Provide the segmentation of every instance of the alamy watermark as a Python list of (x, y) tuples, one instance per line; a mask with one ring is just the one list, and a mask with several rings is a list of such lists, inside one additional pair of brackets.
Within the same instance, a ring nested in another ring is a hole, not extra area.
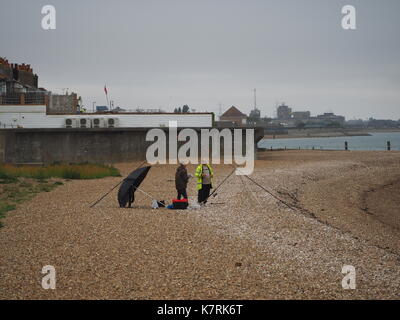
[(41, 12), (45, 16), (42, 18), (41, 25), (44, 30), (55, 30), (56, 28), (56, 10), (54, 6), (52, 5), (46, 5), (42, 7)]
[[(346, 5), (342, 7), (341, 12), (343, 16), (341, 20), (341, 25), (343, 29), (348, 30), (356, 30), (356, 8), (352, 5)], [(41, 21), (41, 25), (44, 30), (56, 30), (56, 8), (52, 5), (46, 5), (42, 7), (41, 12), (44, 15)]]
[(54, 266), (48, 265), (47, 265), (42, 268), (42, 274), (46, 274), (45, 275), (42, 279), (42, 288), (46, 290), (52, 289), (52, 290), (56, 289), (56, 272)]
[(342, 288), (346, 290), (352, 289), (351, 290), (357, 289), (356, 288), (356, 271), (354, 266), (348, 265), (346, 265), (342, 267), (342, 274), (345, 274), (345, 276), (342, 280)]
[(343, 16), (341, 24), (343, 29), (348, 30), (356, 30), (356, 10), (354, 6), (350, 5), (347, 5), (342, 8), (342, 14), (345, 16)]
[[(169, 121), (168, 142), (166, 134), (164, 130), (156, 128), (148, 131), (146, 137), (146, 141), (156, 141), (148, 147), (146, 154), (146, 159), (149, 164), (170, 164), (185, 163), (198, 164), (200, 157), (202, 163), (206, 163), (221, 164), (221, 139), (223, 139), (224, 164), (235, 164), (240, 166), (245, 165), (236, 170), (236, 175), (251, 175), (254, 169), (255, 144), (254, 139), (254, 129), (227, 129), (219, 130), (215, 128), (211, 129), (200, 129), (200, 134), (196, 130), (188, 128), (183, 129), (178, 133), (178, 128), (177, 121)], [(178, 141), (186, 143), (181, 146), (178, 151)], [(243, 144), (243, 135), (245, 132), (245, 148)], [(210, 140), (211, 142), (211, 156), (210, 153)], [(168, 157), (167, 154), (167, 144), (168, 146)]]

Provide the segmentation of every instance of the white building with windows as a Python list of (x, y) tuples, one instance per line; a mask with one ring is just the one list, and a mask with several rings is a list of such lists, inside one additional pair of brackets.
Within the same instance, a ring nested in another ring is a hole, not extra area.
[(168, 113), (92, 113), (70, 114), (46, 114), (46, 105), (0, 105), (0, 129), (25, 128), (108, 128), (114, 127), (127, 128), (143, 128), (168, 127), (169, 121), (178, 121), (178, 127), (213, 127), (213, 113), (188, 113), (184, 114)]

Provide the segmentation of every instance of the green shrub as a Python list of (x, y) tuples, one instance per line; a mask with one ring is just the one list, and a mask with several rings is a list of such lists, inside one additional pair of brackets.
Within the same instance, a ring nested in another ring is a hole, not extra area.
[(65, 169), (62, 173), (62, 178), (67, 179), (81, 179), (81, 174), (80, 172), (73, 169)]
[(50, 178), (77, 179), (95, 179), (110, 176), (121, 176), (119, 172), (115, 167), (99, 164), (91, 164), (86, 163), (82, 164), (55, 164), (43, 167), (27, 166), (0, 165), (0, 182), (5, 181), (3, 183), (11, 181), (16, 181), (18, 177), (23, 177), (38, 179), (40, 182)]
[(0, 183), (2, 184), (6, 184), (13, 183), (17, 181), (17, 177), (16, 176), (12, 174), (7, 172), (2, 168), (0, 166)]
[(31, 177), (35, 179), (42, 180), (46, 179), (47, 177), (48, 179), (48, 174), (45, 169), (41, 168), (31, 174)]

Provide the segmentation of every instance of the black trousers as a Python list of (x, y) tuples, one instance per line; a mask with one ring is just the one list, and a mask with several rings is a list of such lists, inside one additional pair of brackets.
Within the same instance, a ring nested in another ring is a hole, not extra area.
[(202, 187), (203, 188), (198, 191), (198, 202), (201, 203), (205, 202), (208, 198), (209, 197), (211, 188), (211, 184), (203, 184)]
[(187, 193), (186, 189), (180, 189), (176, 191), (178, 192), (177, 199), (180, 200), (182, 196), (184, 199), (188, 199)]

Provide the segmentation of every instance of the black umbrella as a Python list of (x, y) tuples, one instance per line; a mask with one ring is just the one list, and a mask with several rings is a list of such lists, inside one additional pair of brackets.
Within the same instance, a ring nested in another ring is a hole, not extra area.
[(130, 174), (123, 181), (119, 189), (118, 194), (118, 200), (120, 207), (125, 207), (128, 202), (129, 204), (129, 208), (134, 201), (134, 193), (136, 190), (144, 180), (151, 167), (151, 166), (141, 168), (137, 169)]

